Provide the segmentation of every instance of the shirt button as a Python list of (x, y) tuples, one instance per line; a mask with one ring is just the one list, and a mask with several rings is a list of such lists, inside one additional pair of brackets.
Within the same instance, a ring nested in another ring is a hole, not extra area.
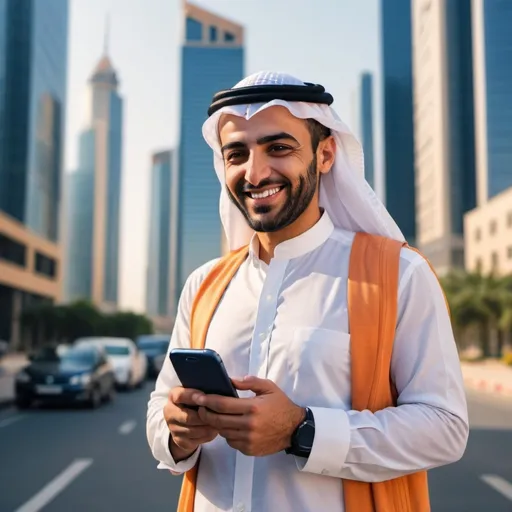
[(266, 296), (267, 300), (267, 301), (271, 301), (273, 298), (274, 297), (270, 294)]
[(260, 339), (264, 339), (266, 335), (267, 334), (263, 332), (259, 334)]
[(326, 469), (323, 469), (321, 472), (322, 475), (328, 475), (329, 473), (330, 472)]
[(237, 512), (243, 512), (245, 511), (245, 507), (243, 503), (239, 503), (236, 508)]

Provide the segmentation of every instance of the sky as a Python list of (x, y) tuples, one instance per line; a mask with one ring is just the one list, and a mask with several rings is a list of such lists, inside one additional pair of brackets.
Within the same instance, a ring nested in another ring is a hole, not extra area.
[[(147, 253), (151, 153), (177, 145), (179, 120), (177, 115), (180, 99), (180, 46), (182, 39), (181, 0), (70, 0), (70, 10), (65, 168), (68, 173), (77, 167), (77, 137), (84, 126), (87, 81), (103, 53), (107, 16), (109, 21), (108, 52), (120, 79), (120, 92), (124, 101), (124, 117), (120, 260), (120, 309), (144, 312)], [(303, 80), (322, 84), (335, 98), (333, 106), (341, 117), (358, 136), (358, 90), (360, 75), (364, 70), (374, 73), (376, 189), (381, 190), (382, 145), (380, 125), (381, 106), (379, 0), (192, 0), (195, 4), (242, 24), (245, 28), (245, 75), (264, 70), (285, 71)]]

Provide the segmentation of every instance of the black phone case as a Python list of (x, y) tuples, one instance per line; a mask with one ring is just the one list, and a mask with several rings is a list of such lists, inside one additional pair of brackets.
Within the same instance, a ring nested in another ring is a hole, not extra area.
[(229, 377), (221, 358), (214, 350), (208, 349), (172, 349), (169, 354), (170, 360), (183, 387), (196, 389), (206, 394), (216, 394), (231, 397), (238, 397), (238, 394)]

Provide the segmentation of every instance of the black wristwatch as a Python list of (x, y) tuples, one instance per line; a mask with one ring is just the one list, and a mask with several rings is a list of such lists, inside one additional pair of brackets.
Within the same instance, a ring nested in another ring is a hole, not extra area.
[(306, 407), (306, 416), (303, 422), (301, 422), (292, 435), (291, 440), (291, 446), (285, 449), (286, 453), (305, 458), (309, 457), (312, 449), (315, 433), (315, 423), (312, 411)]

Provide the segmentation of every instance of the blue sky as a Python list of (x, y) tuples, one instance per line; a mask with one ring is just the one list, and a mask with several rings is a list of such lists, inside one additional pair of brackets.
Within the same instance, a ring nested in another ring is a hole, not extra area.
[[(109, 53), (120, 77), (120, 91), (125, 101), (125, 123), (124, 130), (120, 290), (122, 308), (143, 311), (145, 298), (145, 278), (147, 255), (150, 156), (153, 151), (175, 146), (177, 139), (179, 97), (181, 24), (181, 0), (70, 0), (70, 19), (68, 101), (66, 136), (66, 170), (70, 172), (77, 164), (77, 137), (85, 118), (85, 92), (87, 80), (102, 54), (106, 15), (110, 15)], [(367, 70), (375, 73), (376, 104), (380, 106), (379, 0), (196, 0), (192, 2), (244, 25), (246, 32), (246, 75), (264, 69), (288, 72), (306, 81), (321, 83), (335, 98), (334, 108), (357, 134), (357, 91), (360, 72)], [(381, 135), (377, 128), (376, 163), (379, 189)], [(379, 107), (376, 113), (377, 124), (380, 117)]]

